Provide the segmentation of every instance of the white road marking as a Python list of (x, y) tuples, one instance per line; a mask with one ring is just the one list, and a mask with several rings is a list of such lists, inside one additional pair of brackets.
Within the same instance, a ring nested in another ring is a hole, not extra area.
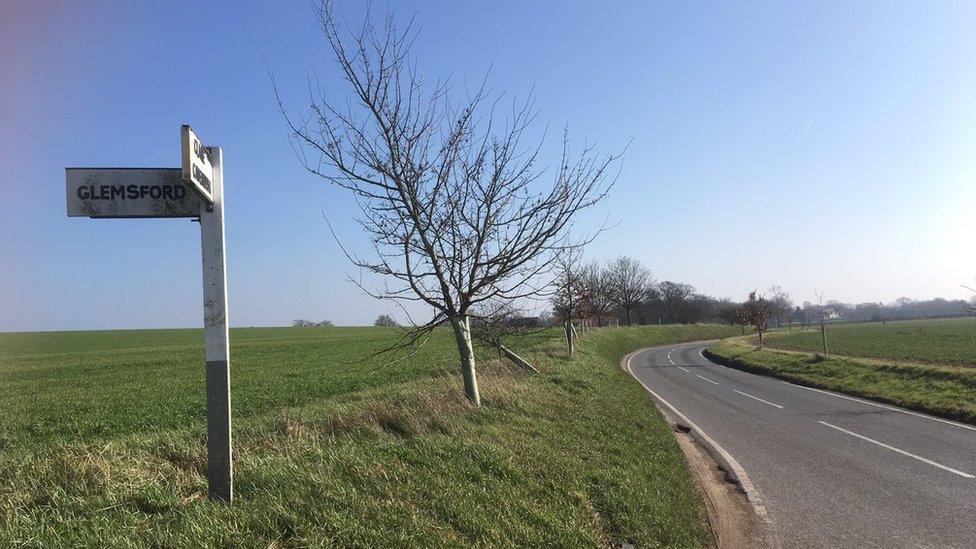
[(762, 497), (751, 481), (748, 475), (736, 459), (724, 448), (715, 441), (706, 433), (670, 403), (654, 391), (632, 371), (631, 359), (642, 351), (638, 351), (628, 355), (625, 359), (626, 368), (633, 378), (639, 382), (656, 400), (665, 406), (688, 427), (695, 431), (705, 441), (705, 445), (715, 450), (728, 465), (741, 487), (745, 492), (749, 501), (767, 529), (771, 532), (772, 528)]
[(673, 361), (671, 357), (671, 353), (675, 350), (677, 350), (677, 348), (672, 348), (667, 354), (667, 358), (670, 363), (675, 366), (676, 366), (683, 371), (691, 373), (689, 372), (691, 371), (681, 366), (677, 366), (677, 364)]
[(866, 400), (819, 389), (796, 384), (781, 380), (781, 383), (835, 397), (868, 405), (888, 410), (902, 413), (942, 423), (969, 430), (976, 431), (976, 426), (968, 425), (916, 412), (882, 404)]
[(766, 404), (780, 409), (784, 409), (784, 406), (771, 402), (755, 396), (749, 394), (738, 390), (732, 390), (734, 392), (747, 397)]
[(719, 383), (717, 382), (700, 375), (696, 374), (695, 373), (696, 376), (708, 382), (712, 383), (716, 385), (719, 385)]
[(821, 424), (836, 430), (874, 444), (884, 448), (933, 466), (940, 469), (956, 474), (965, 478), (976, 478), (972, 475), (949, 467), (906, 451), (842, 428), (824, 421), (817, 421)]

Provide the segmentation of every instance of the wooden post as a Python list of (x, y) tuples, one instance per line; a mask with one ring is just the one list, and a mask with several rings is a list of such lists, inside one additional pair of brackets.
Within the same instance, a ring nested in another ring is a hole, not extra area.
[(530, 363), (503, 345), (499, 345), (499, 350), (504, 356), (514, 363), (521, 367), (533, 371), (531, 372), (539, 373), (539, 371)]
[(825, 359), (827, 356), (827, 343), (826, 336), (825, 323), (822, 319), (821, 323), (822, 341), (823, 352)]
[(207, 409), (208, 491), (210, 499), (233, 502), (233, 476), (231, 418), (228, 305), (225, 264), (226, 260), (222, 168), (223, 162), (221, 148), (210, 147), (213, 160), (213, 206), (202, 205), (200, 215), (203, 274), (204, 319)]

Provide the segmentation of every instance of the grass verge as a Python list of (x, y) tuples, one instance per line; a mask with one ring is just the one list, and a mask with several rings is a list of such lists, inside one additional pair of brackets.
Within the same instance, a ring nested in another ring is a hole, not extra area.
[[(479, 370), (485, 405), (475, 409), (466, 403), (449, 354), (450, 338), (435, 343), (423, 362), (404, 365), (395, 373), (335, 361), (344, 348), (337, 335), (321, 348), (323, 331), (271, 331), (237, 334), (235, 377), (243, 407), (235, 422), (236, 504), (230, 507), (205, 500), (205, 432), (197, 393), (202, 393), (202, 376), (194, 374), (191, 384), (178, 378), (185, 369), (200, 366), (185, 345), (199, 334), (165, 334), (156, 352), (151, 334), (123, 343), (102, 335), (100, 353), (73, 339), (60, 350), (38, 342), (0, 347), (0, 406), (27, 414), (41, 423), (34, 431), (27, 421), (7, 417), (0, 430), (0, 546), (403, 546), (514, 545), (611, 546), (630, 541), (641, 547), (708, 546), (711, 542), (702, 505), (675, 439), (643, 389), (618, 367), (619, 357), (637, 348), (733, 335), (720, 326), (654, 326), (587, 333), (575, 358), (567, 360), (555, 338), (539, 342), (527, 353), (543, 373), (530, 375), (493, 360), (482, 360)], [(96, 378), (81, 394), (72, 386), (71, 376)], [(133, 390), (154, 415), (138, 416), (139, 404), (126, 399)], [(32, 408), (22, 395), (28, 386), (35, 388)], [(352, 338), (357, 346), (371, 333), (363, 331)], [(131, 378), (138, 365), (153, 369)]]
[(777, 351), (769, 349), (759, 350), (746, 338), (734, 338), (717, 343), (706, 351), (710, 358), (725, 365), (750, 372), (773, 376), (808, 386), (837, 391), (947, 418), (976, 424), (976, 369), (957, 367), (862, 359), (850, 357), (826, 357), (810, 353)]
[[(971, 366), (976, 363), (976, 318), (952, 318), (844, 324), (832, 324), (827, 326), (828, 351), (836, 355), (941, 365)], [(816, 353), (822, 349), (821, 333), (818, 326), (813, 329), (789, 332), (781, 331), (771, 333), (767, 343), (770, 347)]]

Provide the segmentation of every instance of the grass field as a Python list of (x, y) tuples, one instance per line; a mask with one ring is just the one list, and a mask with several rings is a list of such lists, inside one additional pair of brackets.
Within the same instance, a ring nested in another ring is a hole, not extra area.
[[(831, 354), (968, 366), (976, 365), (976, 318), (960, 318), (874, 323), (829, 325), (827, 329), (828, 351)], [(821, 351), (821, 335), (818, 329), (812, 331), (771, 333), (768, 342), (771, 347), (817, 353)]]
[(243, 329), (231, 331), (237, 503), (231, 507), (206, 501), (202, 334), (196, 330), (23, 334), (0, 335), (0, 546), (306, 546), (609, 545), (629, 541), (641, 547), (708, 545), (710, 539), (701, 504), (674, 438), (640, 386), (617, 367), (620, 356), (638, 347), (731, 335), (736, 331), (716, 326), (662, 326), (588, 333), (576, 358), (568, 361), (558, 346), (558, 337), (543, 335), (525, 345), (542, 374), (520, 373), (481, 352), (480, 375), (485, 406), (473, 409), (463, 399), (450, 335), (442, 331), (416, 356), (395, 366), (356, 359), (389, 342), (393, 331), (374, 328)]
[(806, 385), (839, 391), (953, 419), (976, 423), (976, 367), (976, 351), (974, 338), (976, 319), (952, 319), (829, 326), (828, 331), (828, 358), (820, 357), (820, 332), (770, 334), (766, 341), (771, 349), (756, 349), (754, 338), (737, 338), (721, 342), (708, 349), (714, 358), (730, 366), (753, 372), (775, 376)]

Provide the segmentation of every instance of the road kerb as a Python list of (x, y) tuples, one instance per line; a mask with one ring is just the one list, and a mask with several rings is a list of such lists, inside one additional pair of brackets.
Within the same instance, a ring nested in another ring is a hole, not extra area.
[[(731, 482), (746, 498), (761, 527), (764, 546), (774, 548), (780, 547), (761, 496), (742, 467), (729, 452), (711, 438), (699, 427), (671, 404), (659, 395), (636, 376), (631, 368), (631, 360), (634, 355), (662, 346), (639, 349), (624, 356), (621, 360), (621, 367), (648, 391), (652, 397), (668, 423), (679, 431), (686, 433), (713, 459), (725, 475), (727, 481)], [(710, 514), (709, 519), (713, 527), (718, 519)], [(707, 482), (707, 479), (698, 478), (699, 482)], [(716, 540), (722, 547), (721, 540)], [(705, 341), (696, 343), (709, 343)], [(743, 530), (747, 527), (742, 525)]]

